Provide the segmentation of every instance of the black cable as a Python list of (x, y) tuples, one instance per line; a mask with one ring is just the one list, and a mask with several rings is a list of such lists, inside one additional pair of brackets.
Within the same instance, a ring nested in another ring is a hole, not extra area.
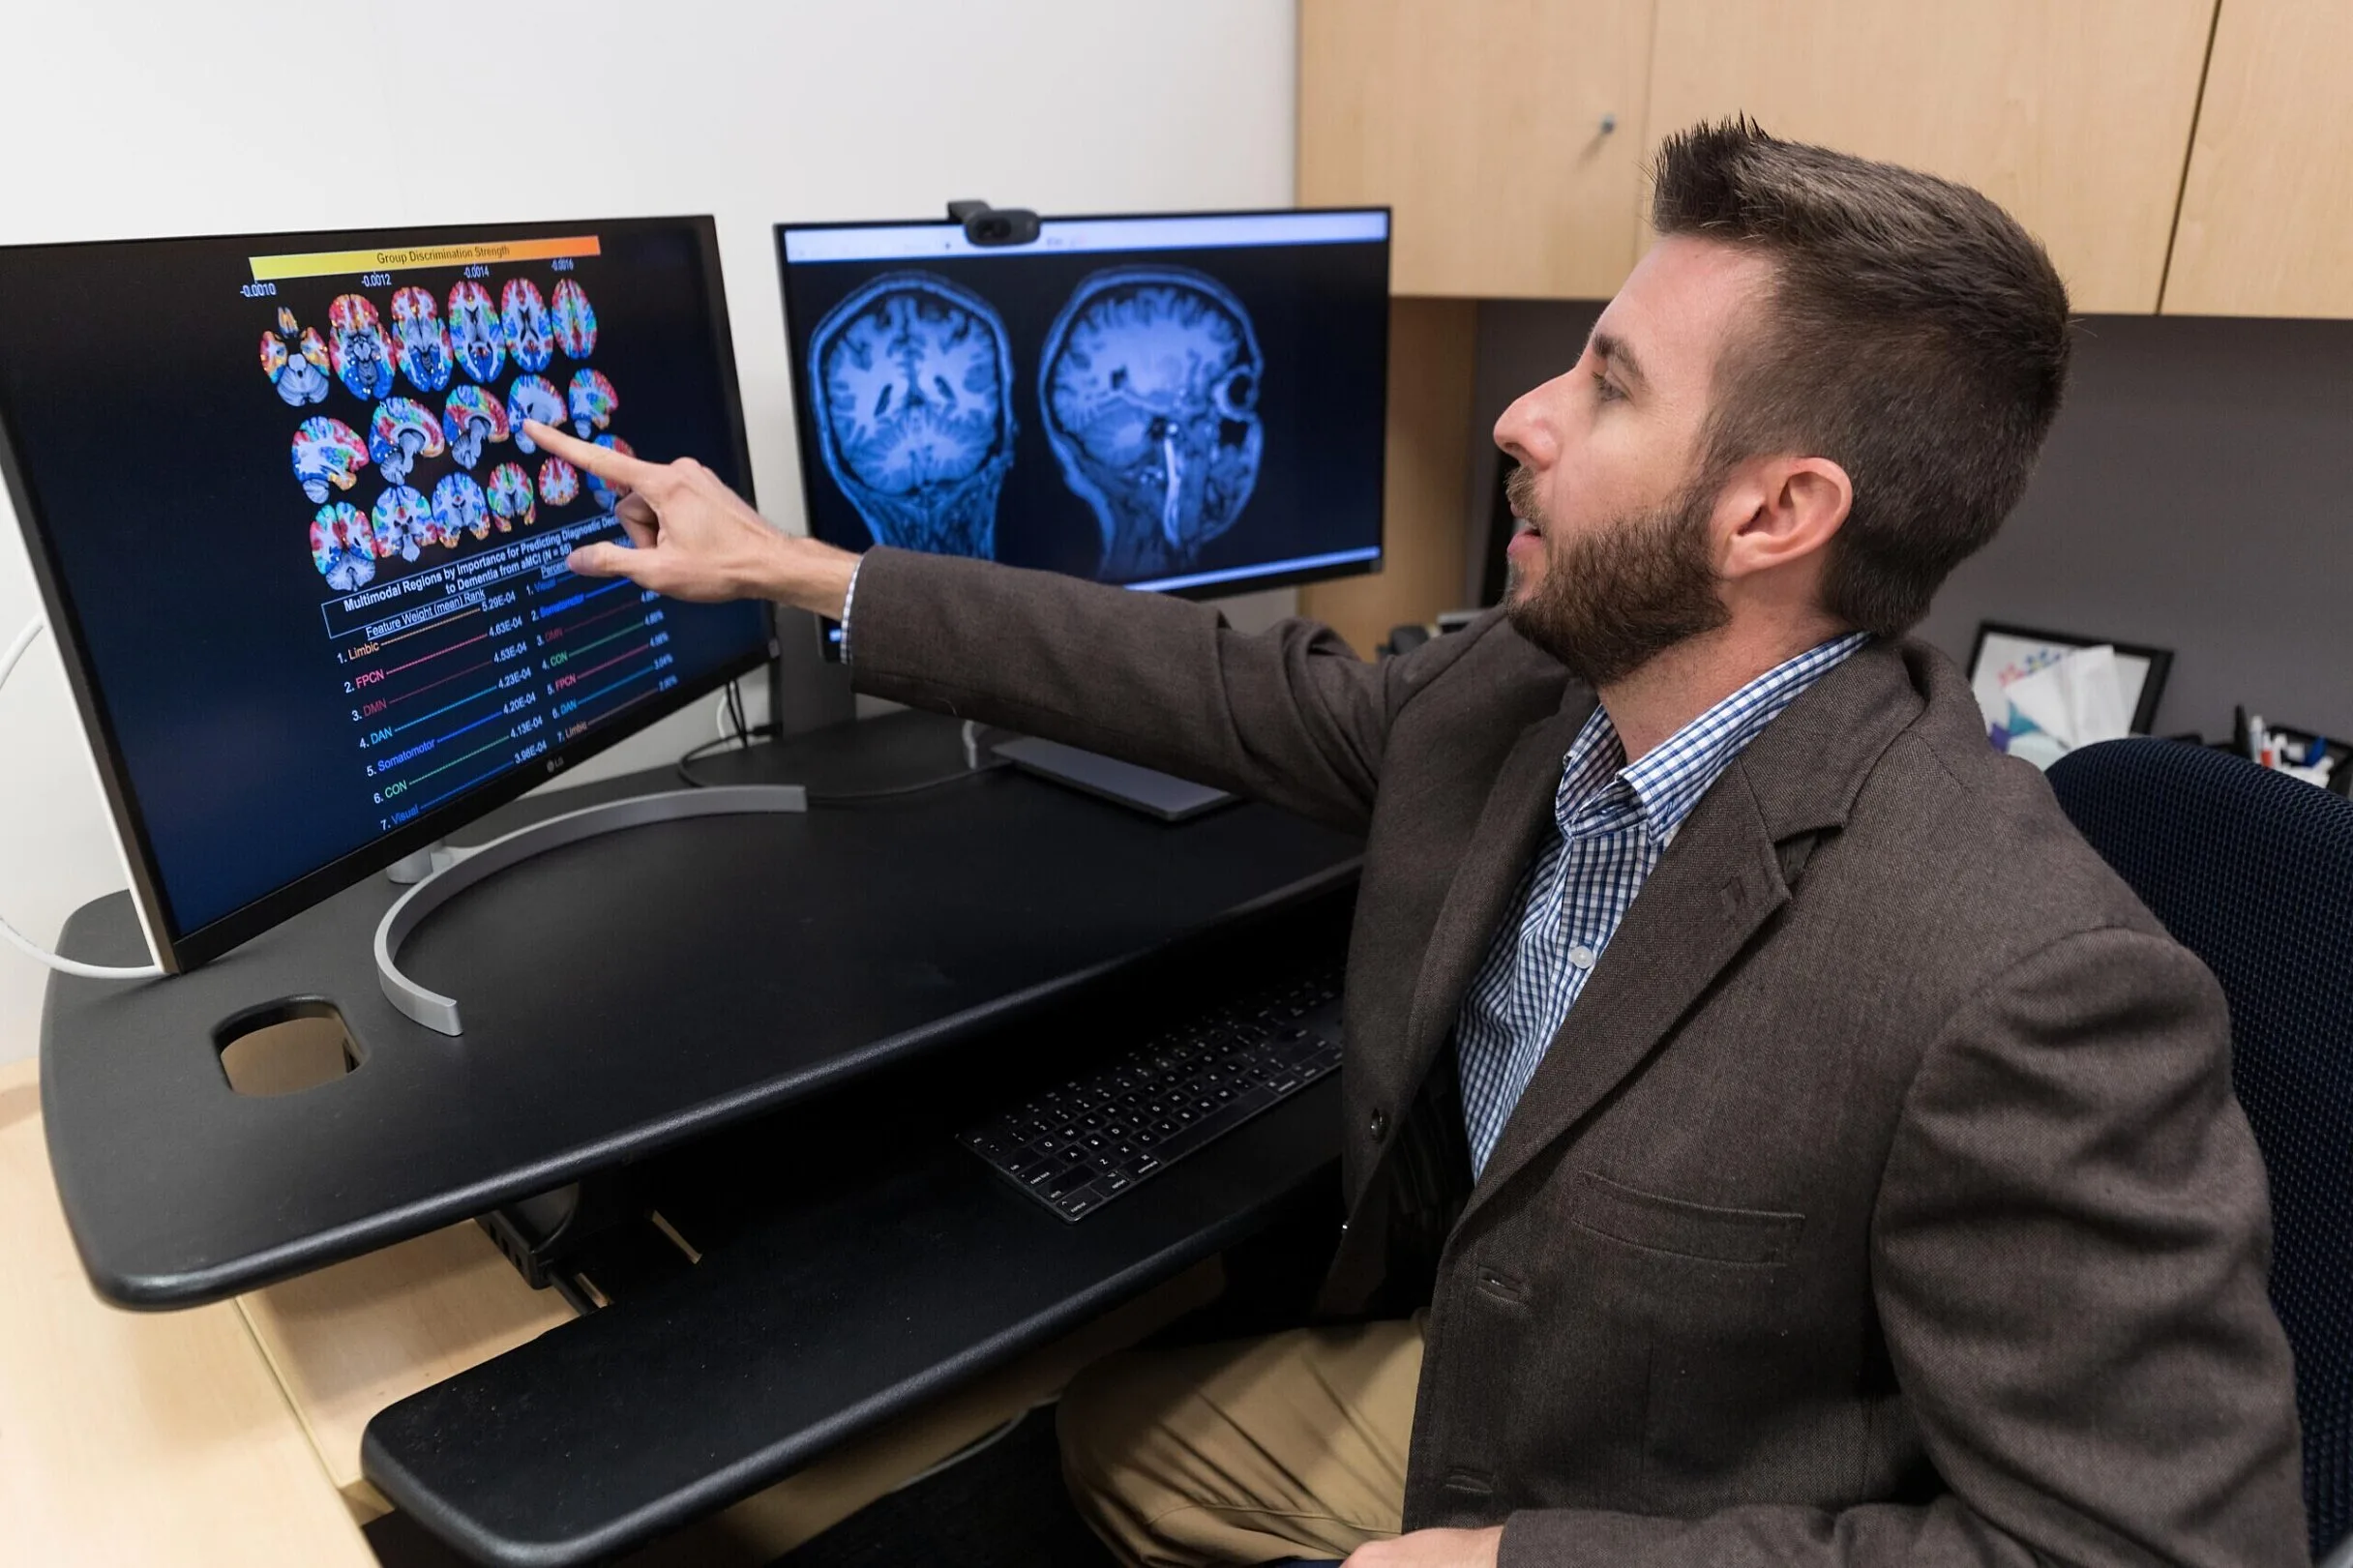
[(739, 679), (730, 682), (726, 690), (727, 710), (739, 747), (749, 748), (751, 741)]
[(740, 746), (735, 737), (726, 736), (695, 746), (677, 759), (674, 768), (682, 782), (690, 787), (698, 788), (706, 787), (704, 782), (694, 775), (690, 765), (700, 757), (723, 747)]

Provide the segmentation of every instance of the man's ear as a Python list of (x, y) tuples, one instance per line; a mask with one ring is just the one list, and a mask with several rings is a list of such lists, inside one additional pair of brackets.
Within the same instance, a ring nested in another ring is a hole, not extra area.
[(1725, 540), (1721, 574), (1729, 578), (1772, 570), (1822, 551), (1843, 524), (1852, 507), (1853, 483), (1842, 466), (1830, 459), (1778, 457), (1743, 464), (1725, 489), (1723, 500), (1735, 516)]

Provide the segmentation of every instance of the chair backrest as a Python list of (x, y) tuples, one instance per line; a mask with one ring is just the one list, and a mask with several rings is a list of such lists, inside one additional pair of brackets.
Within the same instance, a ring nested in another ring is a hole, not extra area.
[(2268, 1168), (2276, 1234), (2270, 1292), (2295, 1353), (2309, 1522), (2316, 1559), (2353, 1531), (2353, 802), (2221, 752), (2175, 741), (2139, 739), (2102, 743), (2070, 754), (2049, 769), (2048, 780), (2070, 820), (2173, 934), (2216, 973), (2227, 999), (2233, 1030), (2233, 1080)]

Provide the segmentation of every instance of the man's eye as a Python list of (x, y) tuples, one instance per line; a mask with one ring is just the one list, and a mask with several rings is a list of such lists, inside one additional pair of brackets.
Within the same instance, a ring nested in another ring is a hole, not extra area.
[(1623, 399), (1623, 394), (1604, 375), (1596, 371), (1593, 377), (1596, 397), (1599, 400), (1606, 401)]

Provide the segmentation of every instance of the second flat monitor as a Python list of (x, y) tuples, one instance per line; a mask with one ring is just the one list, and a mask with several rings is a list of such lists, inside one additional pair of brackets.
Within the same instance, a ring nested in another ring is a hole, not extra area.
[(1381, 561), (1389, 214), (1381, 210), (1048, 220), (1031, 245), (978, 247), (957, 222), (779, 226), (807, 515), (816, 537), (854, 549), (877, 544), (998, 560), (1147, 590), (1214, 592), (1374, 570)]

